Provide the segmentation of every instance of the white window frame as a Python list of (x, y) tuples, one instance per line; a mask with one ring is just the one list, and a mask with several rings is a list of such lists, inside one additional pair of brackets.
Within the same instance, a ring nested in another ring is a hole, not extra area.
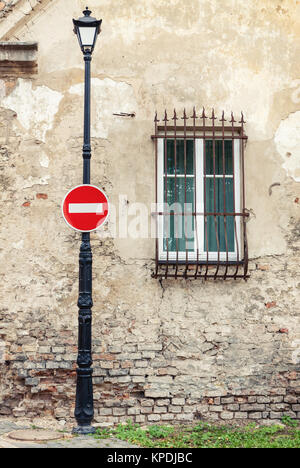
[[(194, 222), (197, 223), (197, 228), (198, 236), (195, 235), (194, 241), (194, 251), (190, 251), (168, 252), (163, 250), (164, 244), (164, 217), (169, 215), (158, 215), (158, 226), (159, 260), (164, 261), (168, 259), (171, 261), (195, 261), (224, 262), (228, 261), (231, 262), (241, 261), (243, 249), (241, 233), (242, 231), (242, 216), (235, 216), (236, 234), (234, 229), (234, 238), (235, 252), (208, 252), (204, 251), (204, 215), (197, 215)], [(205, 140), (198, 137), (195, 141), (195, 157), (196, 167), (194, 173), (196, 175), (197, 197), (195, 211), (202, 213), (204, 212), (204, 169), (203, 165), (204, 155), (204, 146)], [(165, 138), (158, 138), (157, 167), (157, 198), (158, 204), (157, 208), (158, 212), (164, 212), (166, 207), (164, 205), (164, 156)], [(235, 184), (234, 188), (235, 198), (235, 212), (240, 213), (241, 207), (241, 186), (240, 163), (240, 153), (241, 147), (239, 139), (234, 139), (234, 178)], [(216, 175), (215, 178), (223, 178), (223, 175)], [(229, 137), (224, 140), (232, 141), (233, 140)], [(171, 136), (167, 139), (175, 140)], [(186, 138), (193, 140), (192, 136)], [(223, 140), (217, 137), (216, 140)], [(197, 259), (197, 249), (199, 250)], [(182, 139), (178, 136), (177, 140)], [(196, 225), (195, 227), (195, 233), (196, 235)]]

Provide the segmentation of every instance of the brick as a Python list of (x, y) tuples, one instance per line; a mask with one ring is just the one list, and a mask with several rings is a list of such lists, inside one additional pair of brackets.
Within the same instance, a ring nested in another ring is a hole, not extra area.
[(51, 352), (51, 347), (49, 346), (40, 346), (38, 349), (38, 353), (43, 354), (50, 354)]
[(140, 360), (142, 358), (142, 354), (140, 353), (121, 353), (123, 354), (119, 354), (118, 357), (119, 360), (129, 361), (134, 360)]
[(121, 363), (121, 367), (125, 369), (128, 369), (134, 367), (134, 362), (132, 361), (124, 361)]
[(160, 343), (143, 343), (138, 345), (138, 351), (161, 351), (162, 349), (162, 344)]
[(149, 389), (145, 390), (145, 395), (146, 397), (159, 398), (165, 398), (169, 397), (170, 393), (168, 390), (156, 390)]
[(226, 406), (226, 409), (229, 411), (239, 411), (240, 407), (240, 405), (238, 404), (230, 404)]
[(112, 408), (101, 408), (99, 411), (99, 415), (102, 416), (108, 416), (112, 415)]
[(135, 419), (136, 421), (136, 423), (144, 423), (145, 421), (145, 416), (143, 415), (136, 415)]
[(172, 405), (178, 406), (182, 406), (185, 405), (185, 399), (183, 398), (172, 398)]
[(221, 419), (225, 420), (229, 420), (233, 419), (234, 415), (232, 412), (223, 411), (220, 415)]
[(288, 396), (284, 397), (284, 402), (286, 402), (292, 404), (297, 404), (299, 400), (296, 396), (292, 395), (286, 395)]
[(276, 307), (277, 304), (276, 301), (271, 301), (273, 302), (267, 302), (265, 305), (267, 309), (269, 309), (275, 307)]
[(176, 420), (183, 421), (192, 421), (193, 419), (193, 413), (185, 413), (183, 414), (176, 414)]
[(152, 399), (142, 399), (140, 403), (142, 407), (152, 407), (154, 404), (154, 400)]
[(183, 407), (183, 412), (185, 413), (189, 413), (193, 412), (193, 409), (196, 409), (190, 406), (186, 405)]
[(158, 414), (163, 413), (167, 413), (168, 408), (163, 406), (155, 406), (154, 409), (154, 413)]
[(148, 361), (146, 360), (139, 360), (137, 361), (136, 362), (136, 367), (139, 368), (148, 367)]
[(120, 405), (122, 407), (136, 407), (138, 403), (136, 398), (126, 398), (123, 400), (121, 400)]
[(269, 401), (271, 401), (269, 397), (262, 396), (258, 396), (260, 397), (257, 397), (257, 403), (261, 404), (260, 403), (266, 404), (271, 402)]
[(118, 377), (117, 380), (118, 383), (123, 384), (131, 382), (131, 380), (132, 380), (130, 376), (124, 376), (122, 377)]
[(100, 361), (100, 364), (101, 368), (106, 369), (113, 369), (113, 363), (111, 362), (104, 361)]
[(270, 265), (266, 264), (265, 265), (261, 264), (258, 264), (257, 267), (258, 270), (265, 271), (269, 271), (270, 269)]
[(170, 403), (170, 399), (160, 399), (156, 400), (156, 405), (158, 406), (162, 406), (169, 405)]
[(103, 377), (95, 377), (93, 378), (93, 382), (95, 385), (99, 385), (103, 383), (104, 379)]
[(61, 363), (59, 362), (47, 362), (46, 364), (46, 368), (49, 369), (59, 369), (61, 365)]
[(286, 403), (279, 403), (275, 404), (271, 404), (270, 406), (271, 410), (276, 411), (281, 411), (288, 410), (290, 407), (290, 405)]
[(264, 411), (265, 409), (265, 405), (263, 404), (244, 404), (240, 405), (240, 410), (243, 411)]
[(141, 376), (136, 376), (132, 377), (132, 382), (135, 383), (145, 383), (146, 380), (145, 377)]
[(147, 420), (151, 422), (157, 422), (161, 420), (161, 416), (157, 414), (152, 414), (147, 416)]
[[(132, 368), (134, 369), (130, 369), (130, 375), (137, 376), (143, 376), (147, 374), (148, 373), (147, 368)], [(150, 370), (149, 369), (150, 373), (152, 372), (151, 368)]]
[(127, 352), (134, 352), (132, 353), (136, 352), (136, 345), (129, 344), (125, 344), (122, 349), (122, 351)]
[(281, 412), (270, 412), (270, 419), (281, 419), (283, 415), (283, 413)]
[(124, 376), (128, 375), (128, 372), (130, 372), (126, 369), (110, 369), (108, 373), (109, 373), (110, 376)]
[(141, 411), (140, 408), (128, 408), (128, 415), (139, 415)]
[(261, 419), (262, 417), (262, 413), (260, 412), (252, 412), (254, 413), (250, 413), (248, 417), (250, 418), (248, 419)]
[(234, 415), (235, 419), (247, 419), (248, 417), (248, 413), (244, 412), (236, 412)]
[(181, 413), (182, 409), (182, 407), (180, 406), (176, 406), (170, 405), (168, 409), (170, 411), (168, 412), (175, 413)]
[(170, 421), (174, 420), (175, 417), (174, 414), (166, 413), (168, 414), (162, 414), (161, 416), (161, 420), (164, 421)]
[(284, 398), (283, 396), (278, 396), (274, 397), (274, 396), (270, 398), (270, 402), (273, 403), (279, 403), (283, 402)]
[(112, 346), (108, 346), (108, 352), (111, 353), (116, 354), (121, 353), (122, 349), (120, 345), (110, 345)]
[(126, 410), (123, 408), (113, 408), (113, 410), (112, 411), (114, 416), (124, 416), (126, 414)]
[(221, 399), (221, 403), (224, 404), (229, 404), (234, 403), (234, 397), (222, 397)]
[(142, 407), (141, 410), (141, 414), (151, 414), (152, 412), (152, 407)]
[(155, 357), (155, 352), (152, 352), (146, 351), (142, 353), (143, 357), (149, 359), (154, 359)]
[(213, 405), (209, 405), (209, 411), (214, 412), (222, 412), (223, 410), (223, 406)]
[(104, 405), (107, 407), (119, 407), (120, 405), (120, 400), (116, 399), (105, 399), (104, 401)]
[(296, 405), (292, 405), (292, 410), (295, 411), (300, 412), (300, 404), (294, 404)]
[(257, 397), (255, 396), (249, 396), (248, 399), (248, 403), (256, 403), (257, 399)]
[(27, 378), (25, 381), (25, 385), (32, 386), (37, 386), (39, 384), (40, 380), (41, 379), (35, 378)]

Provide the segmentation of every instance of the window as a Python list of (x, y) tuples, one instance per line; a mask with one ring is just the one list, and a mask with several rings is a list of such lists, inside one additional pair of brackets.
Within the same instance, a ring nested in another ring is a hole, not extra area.
[(229, 126), (225, 126), (225, 119), (223, 113), (220, 126), (215, 125), (216, 116), (212, 112), (211, 125), (207, 125), (208, 120), (204, 111), (200, 119), (201, 125), (196, 125), (197, 114), (194, 110), (192, 127), (187, 125), (188, 119), (184, 111), (183, 126), (176, 125), (178, 119), (175, 111), (173, 117), (174, 125), (168, 126), (167, 113), (163, 119), (164, 125), (158, 126), (159, 120), (155, 119), (156, 162), (157, 174), (157, 227), (156, 268), (155, 277), (219, 277), (230, 278), (247, 277), (246, 211), (244, 207), (244, 143), (246, 139), (244, 132), (244, 118), (241, 119), (241, 126), (236, 126), (233, 115)]

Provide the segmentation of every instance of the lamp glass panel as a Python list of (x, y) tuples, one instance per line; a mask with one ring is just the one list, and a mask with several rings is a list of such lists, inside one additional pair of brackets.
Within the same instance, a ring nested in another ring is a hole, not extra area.
[(93, 46), (95, 37), (96, 29), (95, 27), (79, 27), (79, 33), (81, 37), (82, 46)]

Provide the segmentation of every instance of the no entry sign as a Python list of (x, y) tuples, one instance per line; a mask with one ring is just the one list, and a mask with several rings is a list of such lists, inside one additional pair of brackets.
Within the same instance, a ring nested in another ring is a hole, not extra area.
[(104, 192), (96, 186), (90, 185), (80, 185), (69, 191), (63, 201), (62, 208), (63, 217), (68, 225), (74, 230), (82, 232), (88, 232), (95, 231), (104, 224), (108, 217), (109, 211), (109, 202)]

